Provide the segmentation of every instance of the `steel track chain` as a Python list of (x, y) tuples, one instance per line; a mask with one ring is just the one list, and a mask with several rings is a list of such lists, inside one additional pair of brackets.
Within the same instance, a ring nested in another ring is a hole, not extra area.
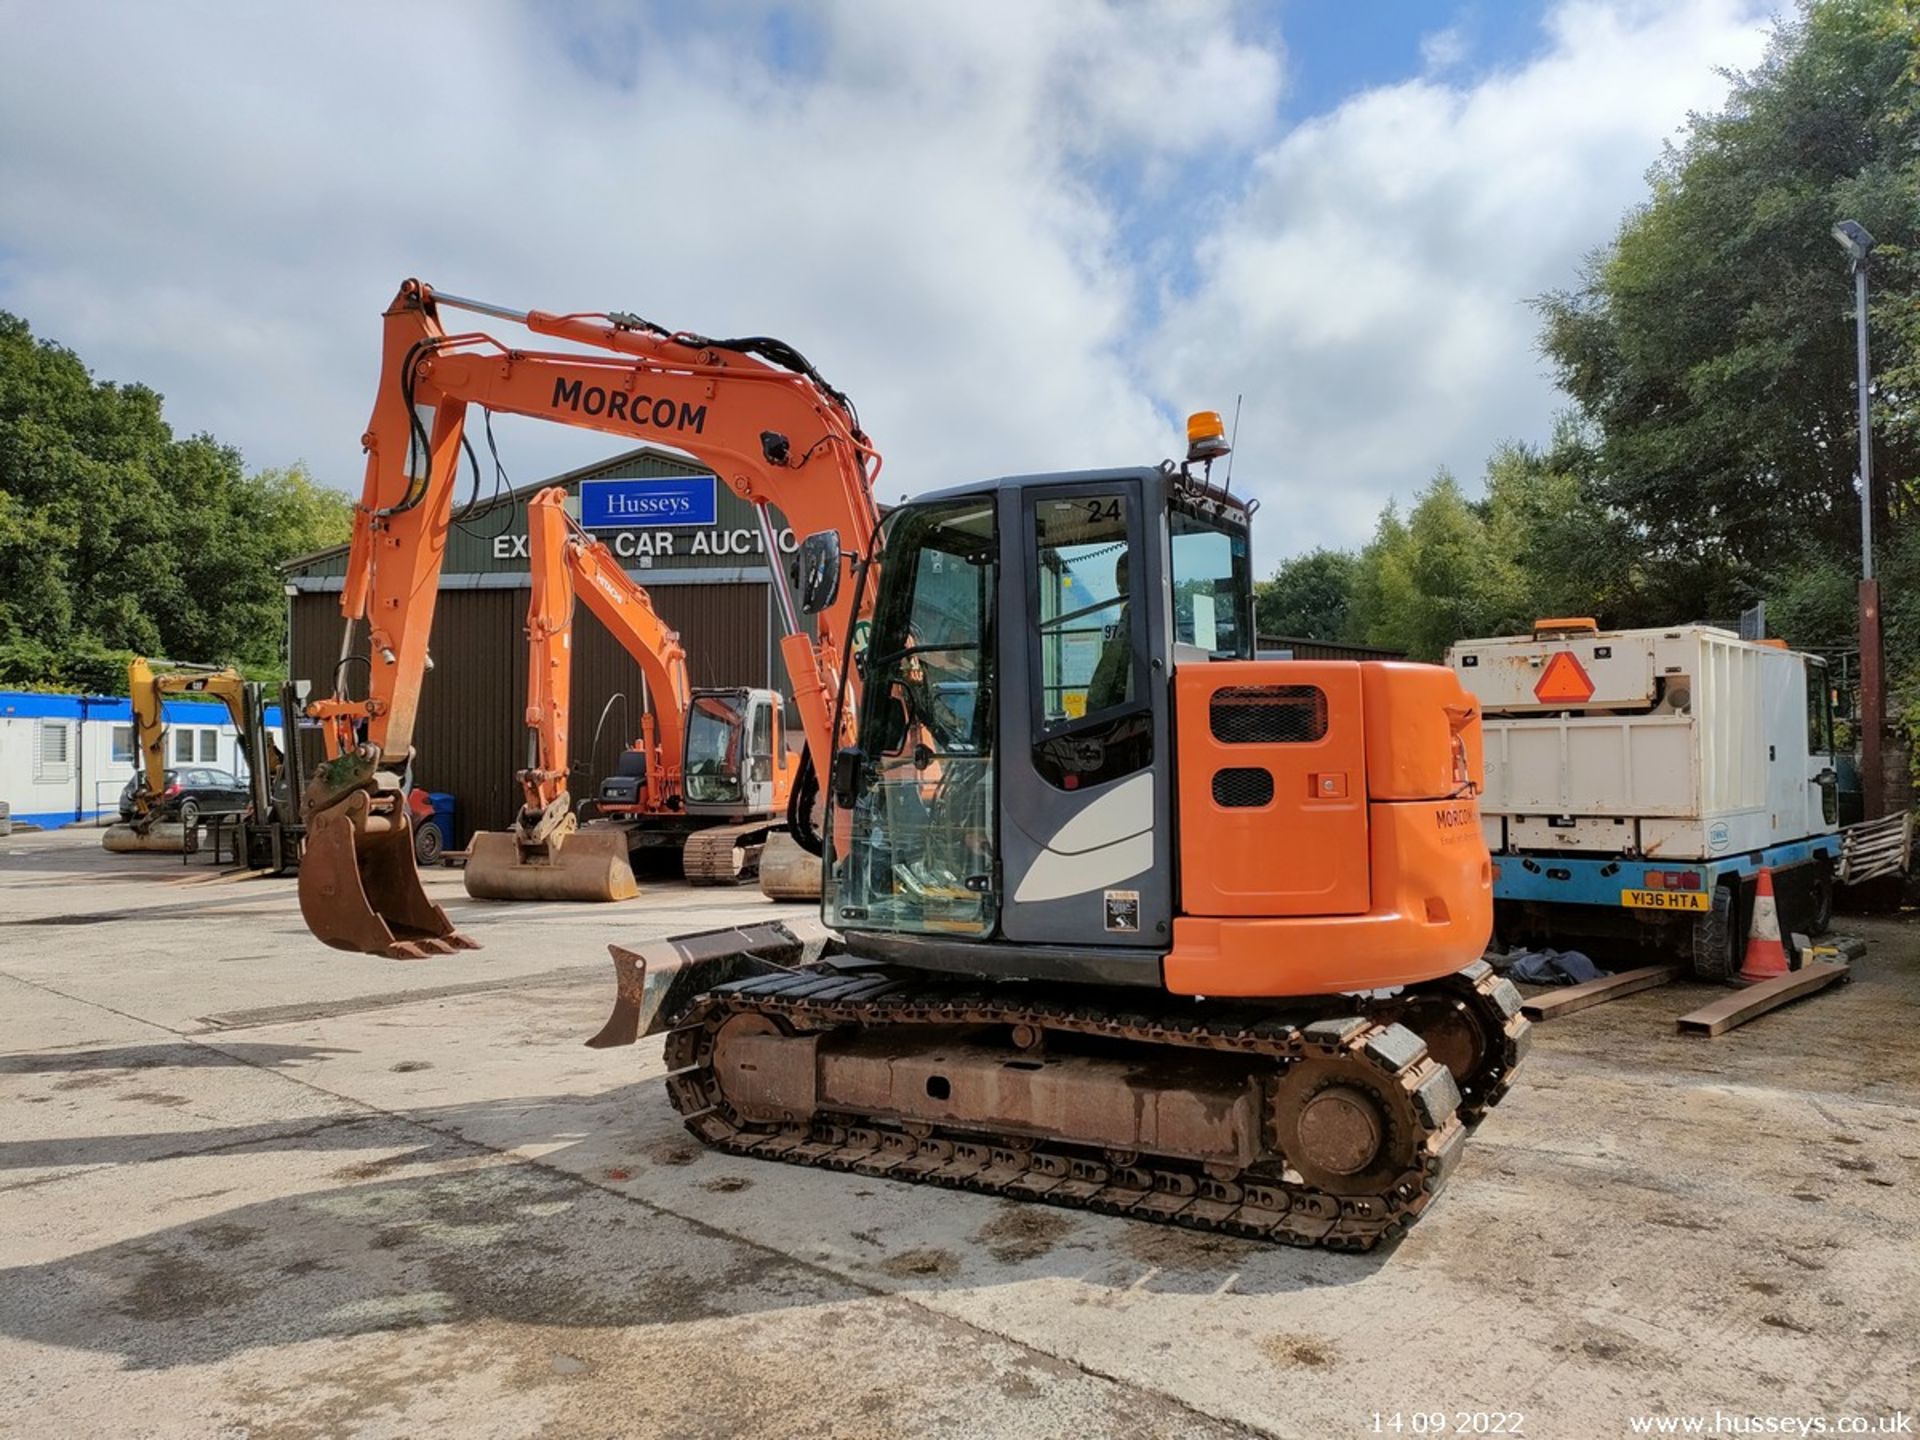
[(683, 844), (683, 874), (690, 884), (697, 886), (729, 886), (747, 884), (757, 878), (763, 842), (751, 843), (754, 837), (763, 836), (769, 827), (766, 821), (738, 825), (710, 827), (690, 833)]
[(1460, 1117), (1471, 1130), (1508, 1094), (1519, 1065), (1531, 1046), (1531, 1023), (1522, 1014), (1523, 999), (1515, 986), (1484, 960), (1477, 960), (1460, 971), (1385, 1000), (1363, 1004), (1360, 1012), (1378, 1023), (1404, 1023), (1418, 1031), (1420, 1027), (1406, 1012), (1410, 997), (1443, 997), (1461, 1002), (1477, 1022), (1483, 1035), (1496, 1037), (1469, 1075), (1455, 1077), (1462, 1095)]
[[(1411, 1032), (1351, 1015), (1288, 1021), (1271, 1006), (1180, 1007), (1167, 996), (1132, 1013), (1114, 1013), (1056, 998), (1013, 1004), (1004, 993), (966, 990), (916, 977), (817, 968), (735, 982), (702, 996), (666, 1038), (669, 1096), (692, 1133), (713, 1148), (737, 1154), (989, 1193), (1292, 1244), (1358, 1251), (1399, 1236), (1431, 1203), (1461, 1152), (1466, 1135), (1454, 1079)], [(1396, 1182), (1378, 1194), (1340, 1195), (1308, 1185), (1291, 1169), (1267, 1162), (1224, 1179), (1201, 1166), (1154, 1156), (1117, 1160), (1086, 1147), (1001, 1135), (838, 1115), (782, 1125), (742, 1121), (726, 1104), (712, 1064), (715, 1036), (725, 1020), (744, 1013), (776, 1017), (800, 1032), (852, 1025), (1004, 1025), (1267, 1058), (1282, 1068), (1304, 1059), (1354, 1057), (1403, 1090), (1416, 1132), (1408, 1138), (1409, 1163)]]

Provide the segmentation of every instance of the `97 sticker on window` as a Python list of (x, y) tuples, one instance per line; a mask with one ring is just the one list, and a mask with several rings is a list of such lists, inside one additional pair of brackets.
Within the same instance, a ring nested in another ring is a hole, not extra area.
[(1623, 889), (1620, 893), (1620, 903), (1623, 907), (1651, 910), (1706, 912), (1712, 909), (1711, 895), (1704, 891), (1680, 891), (1633, 889)]
[(1138, 891), (1126, 890), (1109, 890), (1104, 892), (1105, 930), (1114, 933), (1138, 933), (1140, 926), (1140, 897)]

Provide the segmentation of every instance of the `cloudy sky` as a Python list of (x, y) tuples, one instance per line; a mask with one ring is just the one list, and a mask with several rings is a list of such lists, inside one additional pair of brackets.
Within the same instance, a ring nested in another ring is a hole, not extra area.
[[(1185, 412), (1245, 400), (1234, 483), (1263, 497), (1262, 568), (1314, 545), (1361, 541), (1386, 497), (1408, 494), (1442, 465), (1473, 478), (1496, 441), (1543, 438), (1560, 403), (1537, 354), (1528, 297), (1565, 283), (1645, 191), (1644, 172), (1690, 111), (1722, 101), (1721, 69), (1757, 62), (1771, 21), (1766, 0), (1226, 0), (648, 5), (625, 0), (301, 5), (0, 0), (0, 305), (81, 354), (102, 378), (154, 384), (177, 430), (209, 430), (261, 467), (303, 460), (328, 483), (355, 487), (384, 306), (405, 276), (520, 308), (633, 311), (704, 333), (777, 333), (853, 394), (888, 460), (884, 498), (990, 474), (1155, 460), (1176, 450)], [(518, 483), (611, 453), (607, 439), (523, 420), (495, 427)]]

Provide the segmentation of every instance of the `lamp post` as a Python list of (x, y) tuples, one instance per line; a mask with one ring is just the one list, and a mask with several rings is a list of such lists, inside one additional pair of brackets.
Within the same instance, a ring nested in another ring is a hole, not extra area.
[(1870, 390), (1867, 325), (1867, 272), (1875, 239), (1858, 221), (1847, 219), (1836, 224), (1830, 232), (1850, 258), (1855, 285), (1855, 302), (1862, 564), (1862, 577), (1859, 589), (1859, 628), (1861, 680), (1861, 759), (1864, 818), (1877, 818), (1883, 810), (1884, 790), (1881, 749), (1885, 705), (1879, 590), (1874, 578), (1872, 544)]

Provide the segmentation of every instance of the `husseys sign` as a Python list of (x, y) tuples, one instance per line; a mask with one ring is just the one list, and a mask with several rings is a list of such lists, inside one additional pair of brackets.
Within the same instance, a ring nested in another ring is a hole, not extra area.
[[(597, 532), (617, 558), (650, 564), (655, 557), (757, 557), (765, 555), (765, 543), (758, 528), (719, 528), (716, 477), (710, 475), (664, 478), (635, 478), (582, 481), (579, 491), (579, 517), (582, 527)], [(494, 560), (529, 559), (528, 537), (523, 533), (496, 536), (493, 541)], [(776, 537), (781, 554), (793, 554), (798, 544), (791, 530), (782, 528)]]
[(588, 480), (580, 485), (580, 524), (590, 530), (715, 526), (717, 522), (716, 477), (710, 475), (669, 478)]

